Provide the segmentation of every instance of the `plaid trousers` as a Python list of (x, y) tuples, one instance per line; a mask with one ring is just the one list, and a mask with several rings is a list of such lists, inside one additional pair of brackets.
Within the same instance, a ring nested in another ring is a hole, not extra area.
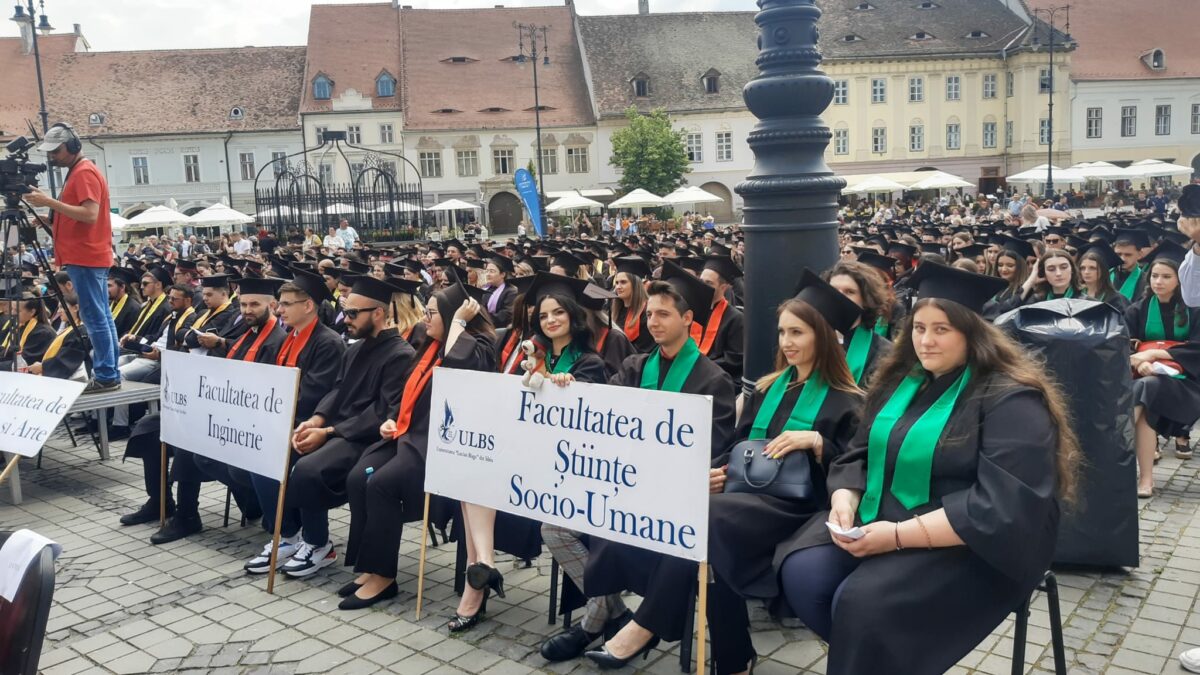
[[(589, 551), (580, 539), (581, 533), (559, 526), (543, 523), (541, 529), (543, 541), (555, 559), (579, 589), (585, 593), (584, 577)], [(599, 597), (589, 597), (580, 624), (583, 629), (589, 633), (596, 634), (603, 633), (606, 622), (619, 616), (626, 611), (626, 606), (618, 593)]]

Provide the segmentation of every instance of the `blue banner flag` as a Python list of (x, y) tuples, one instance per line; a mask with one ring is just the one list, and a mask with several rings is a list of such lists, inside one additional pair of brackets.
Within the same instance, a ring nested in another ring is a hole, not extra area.
[(529, 214), (536, 233), (540, 237), (545, 237), (544, 225), (541, 218), (540, 200), (536, 183), (530, 172), (524, 168), (519, 168), (515, 173), (514, 180), (515, 186)]

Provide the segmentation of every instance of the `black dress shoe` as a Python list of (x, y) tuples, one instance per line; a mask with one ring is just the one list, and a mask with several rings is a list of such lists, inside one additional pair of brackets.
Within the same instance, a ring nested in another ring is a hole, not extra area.
[(352, 581), (339, 588), (336, 594), (340, 597), (347, 597), (352, 595), (363, 585), (356, 582)]
[[(123, 526), (130, 526), (144, 524), (158, 521), (160, 516), (160, 511), (159, 504), (154, 500), (150, 500), (145, 503), (136, 511), (124, 515), (120, 517), (120, 524)], [(166, 506), (166, 515), (170, 518), (174, 513), (174, 505), (173, 501), (169, 501)]]
[(589, 633), (582, 629), (581, 625), (577, 624), (564, 631), (548, 639), (541, 645), (540, 652), (543, 658), (550, 662), (560, 662), (574, 659), (580, 656), (601, 637), (601, 635)]
[(394, 598), (398, 595), (398, 585), (394, 580), (391, 584), (374, 596), (364, 599), (352, 594), (345, 598), (339, 603), (338, 608), (342, 610), (354, 610), (367, 608), (382, 601)]
[(468, 616), (460, 615), (456, 613), (454, 618), (447, 623), (447, 627), (450, 633), (459, 633), (470, 629), (477, 625), (486, 618), (487, 603), (491, 588), (484, 590), (484, 594), (479, 608), (475, 614)]
[(505, 597), (503, 575), (495, 568), (482, 563), (474, 563), (467, 568), (466, 577), (467, 583), (476, 590), (488, 590), (493, 591), (501, 598)]
[(598, 650), (587, 651), (584, 655), (595, 663), (599, 668), (606, 670), (623, 668), (638, 657), (648, 658), (649, 652), (659, 644), (660, 640), (657, 636), (652, 638), (648, 643), (635, 653), (625, 658), (619, 658), (610, 653), (604, 645)]
[(167, 520), (166, 524), (150, 538), (150, 542), (155, 545), (173, 542), (199, 532), (203, 529), (202, 522), (198, 516), (183, 517), (173, 516)]
[(603, 632), (605, 640), (610, 640), (627, 624), (633, 619), (634, 615), (631, 610), (626, 609), (623, 613), (606, 621)]

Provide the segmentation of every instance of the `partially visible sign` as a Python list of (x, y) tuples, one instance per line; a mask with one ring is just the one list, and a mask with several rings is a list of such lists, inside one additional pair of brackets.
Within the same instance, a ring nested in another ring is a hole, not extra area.
[(0, 370), (0, 449), (23, 456), (30, 457), (37, 455), (45, 443), (84, 389), (87, 383)]

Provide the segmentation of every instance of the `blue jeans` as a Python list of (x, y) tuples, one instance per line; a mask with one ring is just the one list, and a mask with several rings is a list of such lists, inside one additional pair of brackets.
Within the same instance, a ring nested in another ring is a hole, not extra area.
[(94, 379), (105, 382), (121, 381), (117, 361), (119, 351), (119, 338), (108, 303), (107, 281), (109, 268), (103, 267), (98, 268), (66, 265), (65, 269), (69, 276), (79, 298), (81, 317), (93, 350)]

